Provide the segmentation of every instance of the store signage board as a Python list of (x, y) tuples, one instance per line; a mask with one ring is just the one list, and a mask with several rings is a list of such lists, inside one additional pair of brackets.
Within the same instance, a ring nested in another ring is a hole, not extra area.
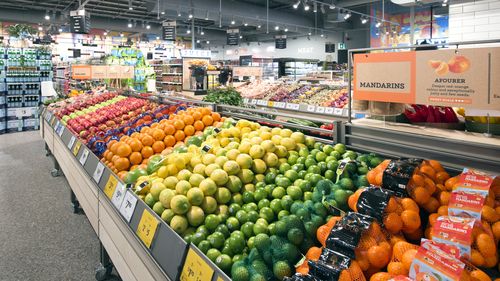
[(162, 39), (166, 41), (175, 41), (176, 39), (176, 21), (166, 21), (162, 23)]
[(211, 51), (209, 50), (198, 50), (186, 49), (182, 49), (181, 52), (181, 56), (183, 57), (202, 58), (210, 58), (211, 56)]
[(105, 167), (103, 163), (99, 161), (93, 174), (93, 178), (96, 183), (99, 184), (100, 180), (105, 169)]
[(498, 110), (500, 106), (500, 95), (496, 94), (500, 92), (500, 81), (495, 78), (500, 77), (500, 47), (494, 48), (475, 48), (456, 50), (439, 50), (393, 53), (359, 54), (354, 55), (354, 100), (367, 100), (403, 103), (461, 107), (488, 110)]
[(91, 67), (91, 75), (92, 79), (104, 79), (108, 78), (108, 66), (104, 65), (95, 65)]
[(152, 243), (155, 236), (155, 234), (159, 224), (159, 221), (146, 209), (144, 209), (143, 213), (136, 231), (136, 233), (138, 236), (148, 248), (151, 248)]
[(333, 113), (335, 115), (342, 116), (343, 114), (343, 109), (338, 108), (334, 108)]
[(314, 112), (315, 110), (315, 106), (313, 105), (308, 105), (307, 107), (307, 111), (310, 112)]
[(180, 278), (181, 281), (211, 281), (214, 273), (214, 270), (207, 262), (202, 256), (203, 255), (192, 246), (190, 246), (184, 263)]
[(73, 65), (71, 66), (72, 70), (72, 78), (78, 80), (86, 80), (91, 79), (92, 69), (90, 65)]
[(276, 35), (275, 38), (275, 49), (286, 49), (287, 45), (287, 36), (285, 35)]
[(83, 9), (80, 10), (70, 11), (70, 29), (72, 33), (87, 34), (90, 32), (90, 15)]
[(118, 182), (117, 178), (112, 174), (110, 174), (107, 182), (103, 190), (107, 197), (111, 200), (116, 189)]
[(227, 32), (227, 40), (226, 44), (229, 45), (239, 45), (239, 41), (240, 31), (239, 29), (228, 29)]
[(129, 224), (137, 204), (138, 199), (133, 194), (129, 189), (125, 193), (123, 201), (119, 209), (120, 212)]

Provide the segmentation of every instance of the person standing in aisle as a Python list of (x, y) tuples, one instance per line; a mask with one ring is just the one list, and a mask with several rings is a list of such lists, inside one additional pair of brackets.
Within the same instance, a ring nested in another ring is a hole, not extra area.
[(231, 75), (230, 70), (228, 67), (225, 67), (223, 62), (218, 62), (218, 67), (217, 67), (220, 72), (218, 77), (220, 85), (226, 86), (226, 85), (229, 80)]

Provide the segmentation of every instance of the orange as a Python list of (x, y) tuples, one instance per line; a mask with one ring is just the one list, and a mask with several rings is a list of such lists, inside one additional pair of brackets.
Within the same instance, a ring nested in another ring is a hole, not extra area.
[(184, 140), (185, 136), (185, 135), (184, 131), (180, 130), (178, 130), (175, 134), (174, 136), (177, 141), (181, 141)]
[(310, 247), (306, 254), (306, 258), (310, 260), (317, 261), (319, 258), (322, 252), (322, 249), (318, 247)]
[(394, 275), (403, 275), (407, 276), (409, 272), (409, 270), (405, 268), (402, 262), (390, 262), (387, 267), (387, 272)]
[(476, 249), (471, 249), (471, 256), (470, 260), (472, 264), (479, 267), (483, 267), (485, 263), (485, 259), (484, 258), (479, 251), (475, 250)]
[(365, 189), (358, 189), (355, 193), (348, 198), (348, 205), (350, 208), (352, 210), (356, 212), (357, 210), (357, 204), (359, 197), (364, 190)]
[(148, 135), (144, 135), (142, 139), (141, 140), (142, 144), (145, 146), (152, 146), (152, 145), (154, 142), (154, 138), (152, 136)]
[[(393, 247), (394, 247), (394, 245), (398, 242), (406, 242), (405, 238), (401, 235), (392, 235), (390, 239), (390, 242)], [(393, 250), (394, 252), (394, 249)]]
[(413, 242), (414, 243), (419, 243), (424, 234), (422, 229), (420, 228), (418, 228), (414, 231), (408, 232), (410, 231), (405, 232), (405, 236), (408, 240)]
[(163, 141), (155, 141), (152, 146), (152, 148), (155, 154), (158, 153), (159, 153), (165, 149), (165, 145)]
[(400, 202), (403, 207), (404, 210), (410, 210), (414, 211), (418, 213), (419, 212), (419, 208), (415, 201), (410, 198), (405, 198), (400, 201)]
[(370, 264), (367, 257), (367, 252), (365, 251), (356, 251), (356, 260), (358, 263), (362, 271), (367, 271), (370, 266)]
[(342, 218), (337, 216), (336, 216), (332, 216), (334, 217), (331, 217), (328, 221), (326, 225), (331, 228), (333, 228), (336, 223)]
[(442, 206), (438, 208), (437, 213), (441, 216), (447, 216), (448, 214), (448, 206)]
[(428, 165), (421, 165), (419, 171), (420, 169), (420, 172), (426, 175), (432, 179), (435, 180), (436, 176), (436, 172), (432, 166)]
[(416, 186), (423, 186), (424, 184), (424, 177), (422, 175), (418, 174), (413, 174), (411, 180), (413, 185), (414, 184)]
[(485, 263), (484, 267), (489, 268), (496, 266), (498, 262), (498, 257), (496, 255), (489, 257), (485, 258)]
[(107, 144), (107, 148), (110, 149), (113, 144), (117, 142), (117, 140), (113, 139), (114, 140), (110, 140)]
[(445, 188), (444, 184), (438, 184), (440, 183), (436, 184), (436, 187), (437, 191), (447, 191), (446, 186)]
[(485, 220), (490, 223), (494, 223), (498, 221), (500, 219), (500, 215), (497, 213), (495, 209), (489, 206), (486, 205), (482, 207), (481, 216), (481, 218)]
[(377, 240), (373, 237), (368, 235), (364, 235), (360, 240), (358, 244), (358, 248), (361, 249), (366, 250), (371, 248), (372, 247), (377, 246)]
[(324, 246), (326, 245), (326, 240), (328, 236), (330, 233), (330, 228), (326, 225), (321, 225), (317, 230), (317, 238), (321, 245)]
[(191, 125), (193, 124), (195, 120), (194, 120), (193, 116), (189, 115), (185, 115), (183, 118), (184, 123), (187, 125)]
[(193, 112), (192, 117), (193, 115), (193, 119), (196, 120), (194, 121), (201, 120), (202, 116), (203, 115), (199, 112)]
[(146, 126), (142, 128), (141, 128), (140, 132), (144, 134), (147, 134), (149, 132), (150, 128)]
[(200, 109), (202, 110), (201, 111), (202, 115), (210, 115), (211, 113), (212, 112), (210, 108), (204, 107)]
[(436, 177), (436, 181), (441, 184), (445, 183), (446, 180), (450, 178), (449, 174), (447, 172), (441, 171), (439, 172), (437, 172)]
[(367, 179), (370, 184), (375, 184), (376, 171), (377, 170), (373, 169), (369, 171), (368, 172), (366, 175)]
[(476, 245), (479, 251), (483, 256), (486, 260), (493, 257), (494, 256), (496, 256), (496, 245), (494, 239), (489, 235), (485, 233), (481, 233), (475, 238)]
[(167, 135), (164, 139), (165, 140), (163, 140), (166, 147), (172, 147), (174, 146), (176, 141), (175, 137), (171, 135)]
[(385, 272), (379, 272), (374, 274), (370, 277), (369, 281), (387, 281), (391, 279), (392, 279), (393, 276), (389, 273)]
[(194, 135), (195, 131), (194, 127), (192, 125), (188, 125), (184, 128), (184, 132), (186, 136), (190, 136)]
[(144, 146), (142, 150), (141, 149), (142, 158), (143, 156), (143, 161), (147, 159), (154, 154), (154, 152), (152, 148), (150, 147), (152, 146)]
[(406, 210), (401, 213), (401, 217), (403, 224), (403, 230), (406, 232), (412, 232), (416, 230), (420, 227), (421, 223), (419, 213), (416, 212), (412, 210)]
[(113, 163), (115, 167), (118, 171), (118, 172), (121, 171), (128, 169), (130, 165), (128, 158), (122, 157), (121, 157), (114, 161)]
[(121, 157), (117, 155), (113, 155), (112, 159), (110, 161), (114, 163), (114, 162), (120, 158)]
[(390, 213), (384, 218), (383, 222), (385, 227), (391, 234), (395, 234), (402, 230), (403, 223), (400, 216), (396, 213)]
[(215, 122), (217, 122), (221, 120), (221, 118), (220, 114), (216, 112), (212, 112), (211, 116)]
[(500, 240), (500, 221), (498, 221), (492, 225), (492, 231), (496, 240)]
[(130, 145), (129, 145), (125, 143), (120, 143), (116, 151), (116, 154), (121, 157), (127, 157), (132, 153), (132, 149), (131, 149)]
[(165, 136), (165, 134), (163, 130), (159, 129), (153, 129), (152, 132), (152, 137), (157, 141), (163, 140), (163, 139)]
[(203, 115), (202, 122), (203, 122), (205, 126), (209, 126), (213, 124), (213, 120), (211, 116), (205, 115), (204, 117)]
[(457, 183), (458, 183), (459, 177), (457, 176), (455, 177), (449, 178), (449, 179), (445, 181), (445, 186), (448, 191), (452, 191)]
[(378, 173), (375, 177), (375, 185), (380, 186), (382, 186), (383, 180), (383, 172)]
[(478, 281), (491, 281), (491, 279), (487, 274), (482, 271), (478, 269), (474, 269), (470, 274), (470, 276), (471, 280)]
[(140, 152), (131, 152), (133, 153), (129, 156), (130, 162), (131, 164), (136, 165), (140, 164), (142, 161), (142, 156)]
[(436, 190), (436, 186), (434, 182), (434, 181), (429, 178), (425, 178), (424, 183), (425, 181), (425, 187), (428, 192), (432, 195)]
[(205, 126), (203, 122), (198, 120), (194, 122), (194, 127), (196, 131), (201, 131), (203, 130)]
[(391, 197), (388, 202), (387, 206), (385, 210), (385, 212), (396, 212), (396, 211), (398, 207), (398, 206), (397, 202), (395, 198)]
[(388, 250), (384, 247), (380, 246), (372, 246), (372, 247), (368, 249), (368, 260), (373, 267), (378, 268), (382, 268), (388, 264), (390, 258), (390, 254)]
[(431, 197), (431, 193), (423, 187), (422, 186), (418, 186), (412, 190), (411, 193), (412, 196), (411, 196), (415, 201), (417, 203), (420, 205), (423, 205), (428, 202)]
[(133, 139), (130, 141), (130, 145), (133, 152), (137, 152), (141, 151), (141, 150), (143, 146), (141, 142), (137, 139)]
[(427, 161), (432, 168), (437, 172), (443, 172), (445, 171), (443, 167), (442, 166), (439, 161), (433, 160), (427, 160)]
[(166, 125), (164, 128), (164, 133), (167, 135), (172, 135), (174, 134), (176, 130), (174, 126), (172, 125)]
[(119, 173), (117, 174), (119, 178), (123, 181), (127, 173), (127, 171), (119, 171), (121, 172), (117, 172)]
[(183, 129), (185, 125), (183, 121), (179, 119), (175, 120), (173, 124), (175, 128), (175, 129), (179, 130)]
[(413, 249), (414, 245), (411, 244), (403, 240), (394, 243), (393, 248), (393, 259), (398, 260), (396, 261), (401, 261), (403, 260), (403, 256), (408, 250)]
[(411, 264), (415, 258), (417, 251), (416, 249), (410, 249), (406, 251), (403, 253), (401, 260), (405, 269), (409, 270), (411, 266)]
[(427, 203), (422, 206), (427, 212), (432, 213), (436, 212), (440, 206), (438, 199), (431, 197)]
[(152, 128), (157, 128), (159, 125), (159, 123), (154, 123), (149, 126)]
[(437, 219), (439, 216), (440, 215), (436, 213), (432, 213), (434, 214), (429, 215), (428, 219), (429, 221), (429, 225), (432, 226), (434, 225), (437, 220)]
[(119, 142), (116, 142), (112, 144), (110, 148), (110, 151), (114, 154), (116, 154), (117, 150), (117, 148), (118, 148), (120, 144)]

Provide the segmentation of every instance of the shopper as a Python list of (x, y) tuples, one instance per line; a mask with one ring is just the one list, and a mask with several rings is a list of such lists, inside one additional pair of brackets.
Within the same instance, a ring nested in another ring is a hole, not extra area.
[(222, 62), (218, 62), (217, 67), (220, 72), (219, 75), (219, 81), (220, 85), (226, 85), (230, 78), (230, 70), (228, 67), (224, 66), (224, 63)]

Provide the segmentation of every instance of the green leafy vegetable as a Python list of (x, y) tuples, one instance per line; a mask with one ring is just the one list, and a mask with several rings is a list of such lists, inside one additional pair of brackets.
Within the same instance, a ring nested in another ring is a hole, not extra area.
[(239, 106), (243, 105), (243, 100), (239, 92), (237, 91), (233, 88), (229, 87), (230, 88), (220, 88), (212, 89), (208, 90), (208, 94), (203, 98), (203, 101), (215, 103), (226, 104), (228, 105)]

